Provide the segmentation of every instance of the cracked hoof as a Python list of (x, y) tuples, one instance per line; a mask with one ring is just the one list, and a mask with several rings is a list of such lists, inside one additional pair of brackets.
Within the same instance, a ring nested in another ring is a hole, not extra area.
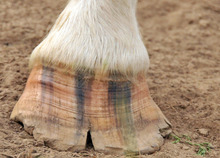
[(95, 150), (107, 153), (117, 154), (132, 153), (151, 153), (159, 149), (163, 142), (163, 136), (168, 135), (171, 131), (170, 124), (150, 96), (146, 80), (145, 78), (140, 76), (136, 81), (131, 82), (125, 79), (106, 77), (93, 73), (89, 74), (77, 72), (73, 74), (65, 72), (62, 69), (42, 66), (35, 66), (30, 75), (25, 90), (15, 107), (11, 115), (11, 119), (22, 122), (26, 131), (33, 135), (35, 139), (44, 141), (49, 147), (59, 150), (79, 151), (86, 148), (87, 134), (90, 133), (93, 145)]

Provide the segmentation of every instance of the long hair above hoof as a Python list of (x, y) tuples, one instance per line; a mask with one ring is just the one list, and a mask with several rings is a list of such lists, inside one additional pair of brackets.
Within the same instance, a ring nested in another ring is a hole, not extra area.
[(82, 0), (71, 1), (61, 14), (47, 37), (36, 47), (31, 56), (30, 61), (31, 68), (32, 67), (40, 62), (46, 64), (54, 65), (55, 64), (61, 64), (70, 68), (74, 71), (91, 70), (96, 70), (101, 72), (104, 74), (110, 72), (117, 72), (122, 74), (131, 78), (142, 72), (146, 73), (149, 65), (149, 59), (147, 51), (140, 36), (135, 15), (135, 7), (131, 0), (121, 0), (117, 1), (107, 0), (100, 1), (92, 0), (88, 1)]

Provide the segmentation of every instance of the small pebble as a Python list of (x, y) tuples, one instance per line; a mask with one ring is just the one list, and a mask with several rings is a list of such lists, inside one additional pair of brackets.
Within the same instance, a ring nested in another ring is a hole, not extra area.
[(198, 130), (199, 134), (204, 136), (208, 136), (209, 132), (209, 130), (203, 128)]
[(182, 149), (185, 150), (189, 150), (191, 148), (187, 146), (183, 146)]
[(199, 138), (197, 134), (193, 134), (192, 137), (194, 139), (198, 139)]
[(210, 23), (206, 20), (200, 20), (199, 23), (199, 25), (203, 27), (207, 27), (209, 24)]

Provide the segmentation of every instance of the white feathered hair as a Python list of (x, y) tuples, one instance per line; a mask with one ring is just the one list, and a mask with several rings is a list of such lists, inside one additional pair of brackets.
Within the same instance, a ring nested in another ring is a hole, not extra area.
[(46, 64), (57, 65), (61, 64), (71, 68), (73, 71), (89, 69), (87, 70), (98, 71), (103, 73), (116, 72), (128, 76), (135, 76), (140, 72), (145, 73), (149, 66), (149, 59), (147, 51), (143, 43), (140, 35), (136, 18), (136, 6), (137, 0), (71, 0), (57, 20), (48, 35), (33, 51), (30, 60), (30, 65), (31, 67), (40, 62)]

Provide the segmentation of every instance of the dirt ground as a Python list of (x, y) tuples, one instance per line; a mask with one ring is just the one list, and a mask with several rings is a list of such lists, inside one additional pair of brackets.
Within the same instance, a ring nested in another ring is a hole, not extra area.
[[(220, 0), (186, 0), (182, 1), (172, 0), (139, 0), (137, 12), (138, 19), (144, 42), (149, 52), (151, 63), (148, 75), (148, 80), (151, 94), (155, 101), (159, 106), (172, 124), (174, 133), (179, 136), (184, 135), (191, 137), (193, 142), (198, 143), (208, 142), (212, 144), (213, 148), (205, 157), (210, 158), (218, 158), (220, 154)], [(21, 95), (29, 74), (28, 65), (28, 60), (31, 52), (36, 45), (43, 39), (66, 4), (67, 0), (0, 0), (0, 158), (13, 158), (17, 157), (21, 158), (32, 153), (33, 157), (52, 158), (89, 157), (110, 158), (114, 156), (95, 152), (91, 149), (77, 153), (55, 151), (47, 147), (41, 142), (36, 141), (24, 131), (21, 125), (9, 120), (10, 114), (15, 104)], [(161, 150), (151, 155), (143, 155), (139, 157), (156, 158), (196, 158), (201, 156), (196, 155), (198, 148), (185, 143), (181, 143), (173, 144), (173, 139), (169, 138), (161, 148)]]

